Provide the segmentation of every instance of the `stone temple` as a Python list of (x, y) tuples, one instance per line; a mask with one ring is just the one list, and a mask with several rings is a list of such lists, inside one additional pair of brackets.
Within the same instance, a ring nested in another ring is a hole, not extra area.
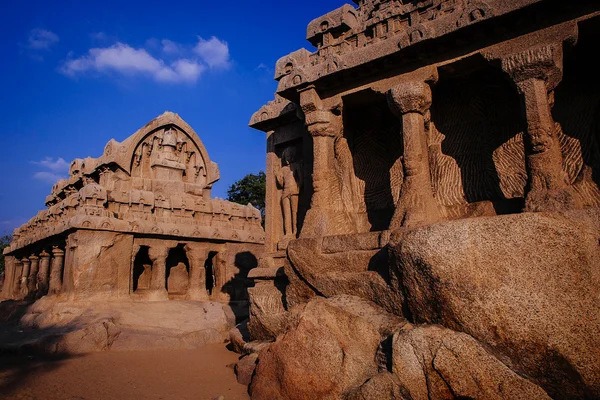
[(260, 342), (263, 350), (241, 360), (253, 399), (318, 399), (600, 398), (600, 188), (600, 88), (595, 61), (600, 39), (600, 2), (592, 1), (512, 0), (355, 0), (356, 6), (346, 5), (310, 22), (306, 37), (315, 50), (300, 49), (280, 59), (275, 66), (276, 98), (255, 113), (249, 124), (267, 134), (267, 202), (265, 254), (250, 275), (257, 285), (250, 289), (250, 315), (246, 351)]
[(14, 232), (14, 240), (6, 250), (6, 276), (2, 293), (4, 297), (15, 299), (32, 298), (58, 294), (74, 300), (155, 300), (180, 299), (225, 302), (246, 299), (244, 272), (256, 265), (256, 259), (262, 252), (264, 237), (260, 212), (250, 205), (246, 206), (211, 198), (211, 188), (219, 178), (219, 167), (210, 158), (200, 139), (191, 127), (176, 114), (167, 112), (152, 121), (121, 143), (111, 139), (100, 158), (75, 159), (71, 164), (68, 179), (57, 182), (46, 200), (46, 208)]

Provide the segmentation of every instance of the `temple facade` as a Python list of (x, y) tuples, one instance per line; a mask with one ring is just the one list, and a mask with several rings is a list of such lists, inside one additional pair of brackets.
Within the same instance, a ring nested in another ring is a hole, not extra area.
[(198, 136), (191, 127), (176, 114), (167, 111), (121, 143), (111, 139), (100, 158), (75, 159), (71, 164), (68, 179), (57, 182), (46, 200), (47, 209), (41, 211), (27, 223), (15, 230), (13, 243), (5, 250), (6, 273), (2, 296), (14, 299), (37, 298), (47, 295), (60, 295), (82, 300), (95, 299), (108, 300), (129, 298), (143, 300), (187, 299), (193, 300), (232, 301), (246, 299), (245, 277), (262, 253), (264, 238), (260, 212), (250, 205), (245, 206), (218, 199), (211, 199), (211, 188), (219, 178), (219, 167), (212, 161)]
[[(300, 49), (279, 59), (275, 65), (276, 97), (253, 115), (249, 125), (267, 134), (267, 201), (265, 254), (251, 273), (249, 339), (273, 342), (267, 351), (261, 351), (250, 389), (253, 399), (284, 398), (508, 398), (512, 396), (469, 391), (448, 382), (464, 382), (477, 374), (460, 370), (441, 378), (430, 369), (437, 347), (418, 350), (422, 332), (438, 337), (431, 325), (442, 326), (446, 334), (467, 333), (518, 372), (526, 374), (554, 398), (582, 398), (600, 395), (599, 357), (585, 358), (597, 347), (598, 303), (587, 299), (598, 287), (600, 184), (600, 86), (594, 61), (600, 34), (600, 2), (589, 0), (574, 2), (543, 0), (354, 0), (357, 6), (345, 5), (308, 23), (306, 38), (315, 49)], [(382, 322), (398, 318), (405, 327), (390, 329), (381, 324), (371, 351), (359, 360), (366, 365), (384, 353), (384, 361), (358, 378), (349, 363), (351, 342), (359, 352), (368, 347), (357, 321), (373, 326), (378, 311)], [(578, 328), (549, 334), (551, 325)], [(293, 368), (294, 377), (278, 373)], [(522, 393), (514, 398), (536, 398)], [(396, 364), (405, 354), (410, 360)], [(567, 379), (565, 371), (578, 371)], [(578, 322), (560, 322), (570, 317)], [(416, 367), (415, 375), (404, 374)]]
[[(600, 201), (597, 134), (600, 121), (599, 88), (589, 67), (595, 41), (599, 38), (596, 7), (592, 1), (575, 8), (542, 0), (497, 1), (493, 0), (432, 0), (416, 2), (393, 0), (356, 0), (357, 8), (346, 5), (309, 23), (306, 37), (316, 50), (300, 49), (280, 59), (276, 65), (277, 92), (274, 99), (254, 114), (249, 125), (267, 133), (267, 198), (265, 267), (283, 266), (287, 247), (292, 239), (354, 234), (370, 234), (471, 217), (599, 207)], [(384, 236), (377, 245), (380, 249), (387, 243)]]

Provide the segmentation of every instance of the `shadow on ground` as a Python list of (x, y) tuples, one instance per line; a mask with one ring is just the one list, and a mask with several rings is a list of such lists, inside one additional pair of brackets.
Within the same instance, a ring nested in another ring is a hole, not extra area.
[[(0, 302), (0, 394), (7, 395), (25, 385), (29, 379), (51, 371), (59, 367), (63, 361), (70, 358), (77, 357), (66, 352), (57, 352), (55, 344), (60, 340), (61, 336), (47, 329), (25, 329), (20, 326), (19, 321), (33, 301), (15, 301), (9, 300)], [(41, 337), (45, 337), (44, 346), (31, 345)]]

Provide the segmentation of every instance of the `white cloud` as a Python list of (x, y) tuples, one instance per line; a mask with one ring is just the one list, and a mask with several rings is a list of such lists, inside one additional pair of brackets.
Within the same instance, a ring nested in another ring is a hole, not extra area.
[(34, 173), (33, 177), (38, 180), (48, 183), (53, 184), (62, 179), (66, 179), (67, 177), (70, 166), (64, 159), (60, 157), (56, 159), (50, 157), (46, 157), (40, 161), (33, 161), (30, 163), (40, 166), (47, 171), (39, 171)]
[(33, 164), (41, 166), (50, 170), (54, 172), (68, 172), (70, 167), (69, 163), (67, 163), (64, 159), (60, 157), (55, 160), (51, 157), (46, 157), (40, 161), (32, 161)]
[(37, 28), (30, 31), (28, 41), (27, 47), (32, 50), (49, 50), (51, 46), (55, 44), (59, 41), (59, 37), (54, 33), (48, 30)]
[(32, 176), (36, 179), (42, 181), (46, 183), (53, 184), (59, 181), (60, 180), (68, 178), (66, 177), (68, 176), (58, 174), (56, 173), (45, 171), (39, 171), (41, 172), (37, 172)]
[(227, 68), (230, 64), (230, 56), (227, 42), (221, 40), (214, 36), (207, 40), (203, 39), (202, 37), (198, 37), (198, 42), (194, 49), (194, 52), (201, 57), (204, 62), (211, 68)]
[(163, 60), (155, 58), (144, 49), (136, 49), (126, 44), (118, 42), (113, 46), (105, 48), (91, 48), (87, 55), (66, 61), (61, 68), (61, 73), (73, 77), (88, 71), (95, 71), (105, 73), (112, 71), (127, 75), (144, 74), (151, 76), (158, 81), (178, 83), (183, 82), (192, 83), (196, 82), (204, 70), (204, 66), (193, 60), (179, 59), (167, 65)]
[(177, 43), (173, 41), (167, 39), (163, 39), (161, 42), (162, 50), (164, 53), (171, 54), (179, 54), (181, 51), (181, 46)]

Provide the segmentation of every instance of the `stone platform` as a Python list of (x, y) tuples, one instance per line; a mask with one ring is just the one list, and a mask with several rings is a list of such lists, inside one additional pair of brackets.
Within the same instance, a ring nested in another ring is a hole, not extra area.
[(228, 331), (235, 326), (237, 310), (228, 305), (214, 302), (180, 301), (139, 302), (130, 301), (108, 302), (72, 302), (65, 298), (52, 296), (43, 298), (28, 307), (18, 323), (6, 324), (0, 335), (0, 352), (31, 352), (80, 354), (99, 351), (123, 351), (185, 349), (199, 348), (209, 343), (223, 343), (228, 336)]

